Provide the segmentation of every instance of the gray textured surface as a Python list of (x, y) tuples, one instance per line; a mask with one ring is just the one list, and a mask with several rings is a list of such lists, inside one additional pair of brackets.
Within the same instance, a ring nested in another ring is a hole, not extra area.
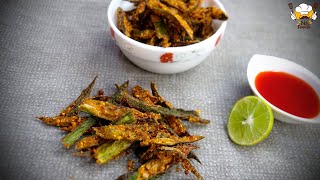
[[(246, 78), (246, 66), (251, 56), (256, 53), (278, 56), (292, 60), (311, 70), (319, 77), (320, 17), (315, 22), (310, 30), (298, 30), (289, 16), (288, 1), (236, 1), (223, 1), (230, 17), (225, 36), (218, 47), (205, 62), (190, 71), (174, 75), (157, 75), (142, 70), (130, 63), (123, 55), (110, 38), (107, 23), (107, 9), (109, 0), (59, 0), (55, 1), (35, 0), (0, 0), (0, 59), (1, 80), (0, 111), (1, 115), (0, 126), (0, 143), (1, 147), (0, 160), (0, 179), (80, 179), (113, 179), (126, 171), (126, 157), (102, 167), (87, 159), (72, 156), (72, 151), (63, 149), (60, 140), (65, 134), (54, 127), (44, 125), (34, 118), (39, 115), (54, 115), (77, 96), (81, 89), (96, 75), (100, 75), (96, 88), (104, 88), (107, 93), (113, 92), (113, 83), (121, 83), (129, 79), (132, 85), (136, 83), (148, 88), (149, 81), (153, 81), (158, 84), (160, 92), (176, 106), (188, 109), (201, 109), (203, 117), (215, 121), (204, 128), (192, 127), (190, 132), (203, 135), (207, 138), (197, 144), (203, 147), (196, 152), (204, 165), (195, 164), (205, 179), (315, 179), (320, 177), (320, 126), (286, 124), (276, 121), (269, 137), (257, 146), (244, 148), (231, 143), (227, 136), (226, 125), (229, 111), (236, 100), (251, 93)], [(193, 179), (192, 175), (185, 176), (183, 172), (177, 173), (173, 170), (162, 179)]]

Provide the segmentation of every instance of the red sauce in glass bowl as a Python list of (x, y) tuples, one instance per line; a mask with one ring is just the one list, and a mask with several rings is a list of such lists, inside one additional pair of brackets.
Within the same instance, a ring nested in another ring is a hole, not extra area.
[(312, 118), (316, 117), (319, 113), (320, 109), (320, 102), (319, 97), (314, 89), (307, 83), (303, 80), (297, 77), (287, 73), (281, 72), (266, 71), (258, 74), (255, 80), (255, 85), (259, 93), (269, 102), (280, 109), (294, 115), (304, 118)]

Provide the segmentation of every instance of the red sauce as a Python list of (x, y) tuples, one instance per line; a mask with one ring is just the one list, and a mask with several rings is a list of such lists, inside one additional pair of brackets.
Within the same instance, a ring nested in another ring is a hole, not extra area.
[(292, 75), (282, 72), (277, 72), (267, 71), (259, 73), (255, 80), (255, 85), (260, 94), (269, 102), (282, 110), (294, 115), (305, 118), (313, 118), (317, 116), (320, 110), (320, 102), (319, 97), (315, 91), (311, 86), (301, 79)]

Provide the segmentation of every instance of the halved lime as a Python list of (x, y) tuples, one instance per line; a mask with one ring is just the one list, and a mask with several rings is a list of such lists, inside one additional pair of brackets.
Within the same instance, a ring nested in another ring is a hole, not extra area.
[(231, 113), (230, 113), (227, 127), (229, 136), (232, 141), (237, 144), (247, 146), (256, 144), (260, 142), (266, 138), (272, 130), (274, 119), (272, 111), (268, 104), (266, 104), (263, 100), (256, 96), (247, 96), (239, 100), (238, 100), (231, 110)]

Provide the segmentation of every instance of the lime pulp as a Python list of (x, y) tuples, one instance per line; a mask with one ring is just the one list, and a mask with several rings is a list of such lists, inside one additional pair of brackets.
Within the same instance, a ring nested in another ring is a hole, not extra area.
[(274, 120), (273, 114), (271, 109), (268, 104), (266, 104), (263, 100), (256, 96), (247, 96), (237, 101), (231, 110), (228, 121), (227, 127), (229, 136), (232, 141), (237, 144), (245, 146), (255, 145), (265, 139), (270, 133), (272, 129)]

